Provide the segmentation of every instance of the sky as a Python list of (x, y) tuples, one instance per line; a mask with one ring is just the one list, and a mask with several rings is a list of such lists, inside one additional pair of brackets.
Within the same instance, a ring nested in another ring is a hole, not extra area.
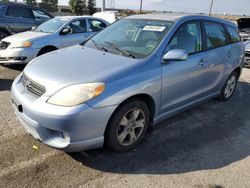
[[(143, 9), (148, 10), (172, 11), (180, 12), (201, 13), (208, 13), (211, 0), (143, 0)], [(250, 15), (250, 0), (214, 0), (213, 13), (217, 13), (224, 14), (224, 13), (231, 14), (244, 15), (242, 14)], [(140, 1), (141, 0), (115, 0), (115, 8), (132, 9), (139, 9)], [(68, 4), (68, 0), (59, 0), (59, 4), (63, 5), (67, 5)], [(97, 7), (101, 7), (102, 0), (97, 0)], [(109, 8), (110, 4), (109, 2), (113, 0), (106, 0), (107, 2), (107, 8), (108, 6)]]

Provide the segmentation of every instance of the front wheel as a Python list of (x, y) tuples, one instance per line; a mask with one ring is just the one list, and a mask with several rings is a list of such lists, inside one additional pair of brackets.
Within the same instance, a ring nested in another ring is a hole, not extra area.
[(107, 129), (105, 137), (106, 144), (113, 150), (120, 152), (124, 152), (133, 148), (139, 143), (144, 136), (148, 128), (150, 120), (150, 114), (148, 106), (143, 102), (140, 100), (133, 100), (121, 106), (118, 110), (112, 117)]
[(236, 88), (238, 80), (239, 75), (235, 72), (233, 72), (229, 77), (226, 82), (221, 91), (221, 94), (219, 99), (223, 101), (225, 101), (229, 100), (232, 96)]

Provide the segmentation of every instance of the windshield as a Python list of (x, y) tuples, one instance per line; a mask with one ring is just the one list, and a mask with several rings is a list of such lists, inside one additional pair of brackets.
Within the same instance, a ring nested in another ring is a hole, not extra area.
[(170, 28), (173, 23), (168, 21), (152, 20), (130, 19), (123, 19), (113, 24), (101, 32), (96, 35), (84, 45), (94, 48), (108, 52), (117, 54), (133, 58), (144, 58), (151, 54), (154, 50), (159, 44)]
[(42, 24), (35, 29), (36, 32), (54, 33), (55, 32), (64, 24), (68, 21), (68, 19), (62, 18), (54, 18)]

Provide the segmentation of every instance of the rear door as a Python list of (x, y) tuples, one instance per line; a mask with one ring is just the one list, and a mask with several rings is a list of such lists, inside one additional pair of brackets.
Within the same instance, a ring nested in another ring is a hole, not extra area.
[(36, 26), (35, 19), (34, 21), (34, 16), (31, 9), (26, 7), (9, 5), (6, 10), (4, 14), (4, 18), (6, 22), (6, 25), (10, 28), (12, 32), (16, 33), (25, 31), (30, 30), (34, 26)]
[(230, 53), (230, 48), (228, 48), (228, 40), (225, 28), (223, 24), (217, 22), (205, 21), (203, 22), (204, 36), (204, 41), (206, 48), (206, 55), (204, 58), (204, 62), (203, 66), (206, 68), (205, 77), (205, 85), (204, 92), (207, 94), (211, 94), (221, 89), (221, 85), (223, 81), (225, 71), (226, 71), (229, 62), (232, 57)]
[(241, 38), (239, 34), (238, 29), (237, 27), (227, 26), (226, 25), (226, 29), (229, 36), (228, 54), (229, 58), (229, 64), (236, 65), (241, 64), (243, 61), (244, 57), (244, 53), (245, 53), (243, 45), (241, 41)]
[(79, 44), (85, 41), (88, 37), (89, 35), (87, 31), (87, 26), (86, 19), (79, 19), (71, 22), (65, 27), (69, 27), (72, 31), (71, 33), (65, 35), (61, 35), (63, 47), (71, 46), (72, 45)]
[(189, 22), (181, 26), (174, 35), (167, 47), (166, 52), (175, 49), (180, 49), (184, 50), (189, 53), (188, 59), (184, 61), (174, 61), (164, 62), (162, 65), (162, 92), (161, 109), (162, 113), (176, 109), (202, 97), (204, 90), (204, 73), (206, 69), (203, 65), (203, 60), (207, 53), (202, 52), (202, 37), (201, 26), (199, 21), (195, 21), (193, 22)]

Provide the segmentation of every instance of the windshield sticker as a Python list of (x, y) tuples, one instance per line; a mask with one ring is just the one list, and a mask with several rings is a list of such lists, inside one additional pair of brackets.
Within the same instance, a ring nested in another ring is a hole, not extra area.
[(142, 29), (145, 31), (155, 31), (160, 32), (164, 31), (166, 27), (160, 26), (146, 26)]

